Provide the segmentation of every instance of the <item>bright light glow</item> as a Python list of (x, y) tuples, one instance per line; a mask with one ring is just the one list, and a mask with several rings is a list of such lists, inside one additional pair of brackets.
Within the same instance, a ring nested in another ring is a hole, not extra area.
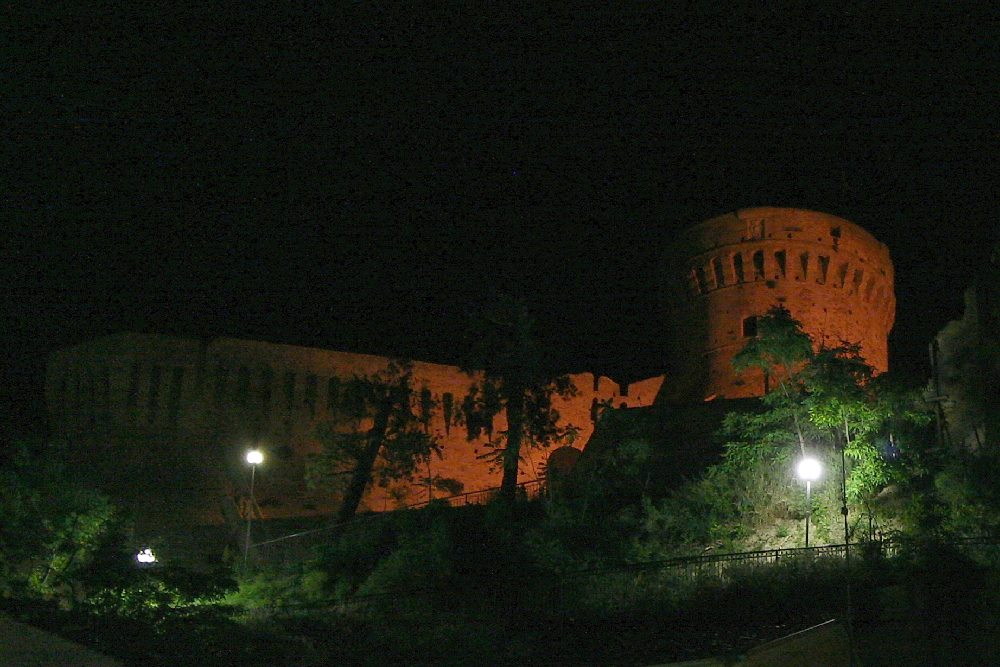
[(140, 563), (147, 564), (156, 562), (156, 558), (151, 548), (146, 547), (140, 550), (136, 555), (136, 560)]
[(262, 463), (263, 459), (263, 455), (261, 451), (254, 449), (256, 450), (251, 450), (246, 453), (246, 462), (252, 465), (257, 465)]
[(811, 457), (807, 457), (800, 460), (797, 466), (797, 474), (800, 479), (804, 481), (815, 481), (821, 476), (822, 468), (819, 461)]

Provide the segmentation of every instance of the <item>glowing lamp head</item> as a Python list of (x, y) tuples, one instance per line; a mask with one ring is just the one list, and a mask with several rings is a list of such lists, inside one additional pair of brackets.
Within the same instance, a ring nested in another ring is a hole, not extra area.
[(797, 475), (801, 480), (810, 482), (815, 481), (821, 476), (822, 468), (819, 461), (811, 457), (807, 457), (800, 460), (796, 468)]
[(156, 557), (151, 548), (147, 547), (140, 550), (136, 555), (136, 561), (142, 564), (150, 564), (156, 562)]
[(263, 455), (261, 451), (254, 449), (247, 452), (246, 455), (246, 462), (251, 465), (255, 466), (261, 464), (263, 460)]

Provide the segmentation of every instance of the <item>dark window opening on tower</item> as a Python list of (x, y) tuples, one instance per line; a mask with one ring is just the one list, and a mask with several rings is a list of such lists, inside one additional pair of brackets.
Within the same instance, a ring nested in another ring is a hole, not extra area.
[(775, 259), (777, 263), (779, 269), (780, 275), (782, 278), (786, 277), (786, 252), (783, 250), (775, 252)]
[(800, 254), (801, 272), (802, 280), (808, 280), (809, 252), (804, 252)]
[(838, 273), (838, 281), (837, 286), (841, 288), (845, 287), (846, 284), (849, 267), (847, 263), (845, 263), (840, 266)]
[(825, 284), (827, 280), (830, 258), (826, 256), (819, 256), (819, 275), (816, 281), (820, 284)]
[(712, 259), (712, 263), (717, 287), (723, 287), (725, 284), (725, 278), (722, 263), (720, 258), (717, 257)]
[(744, 338), (756, 337), (758, 332), (757, 325), (757, 316), (751, 316), (744, 319), (742, 325), (742, 333)]
[(700, 293), (704, 293), (708, 291), (707, 286), (707, 282), (705, 272), (703, 267), (696, 267), (696, 276), (698, 287)]
[(755, 280), (762, 279), (764, 278), (764, 258), (763, 251), (759, 250), (753, 253), (752, 260), (754, 268)]
[(304, 393), (304, 402), (309, 412), (310, 417), (315, 417), (316, 409), (316, 401), (318, 390), (318, 377), (314, 374), (307, 375)]
[(863, 274), (863, 270), (855, 270), (853, 277), (853, 284), (852, 293), (857, 293), (859, 290), (864, 278)]
[(736, 281), (741, 283), (744, 282), (743, 262), (742, 255), (736, 253), (732, 259), (734, 272)]

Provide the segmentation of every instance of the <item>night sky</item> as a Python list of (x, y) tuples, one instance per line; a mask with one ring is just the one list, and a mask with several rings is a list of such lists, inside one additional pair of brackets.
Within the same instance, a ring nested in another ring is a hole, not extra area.
[(3, 405), (4, 435), (44, 433), (41, 393), (45, 356), (51, 349), (117, 330), (231, 336), (448, 362), (458, 357), (468, 316), (497, 291), (524, 297), (534, 309), (539, 335), (566, 370), (597, 370), (627, 381), (659, 371), (657, 286), (667, 244), (683, 226), (738, 208), (765, 205), (811, 208), (858, 222), (889, 246), (896, 266), (898, 310), (890, 364), (910, 377), (926, 377), (926, 345), (936, 331), (961, 312), (962, 292), (997, 238), (998, 46), (996, 20), (955, 10), (868, 13), (814, 8), (796, 15), (767, 11), (698, 14), (660, 3), (652, 9), (510, 9), (505, 3), (433, 13), (387, 10), (373, 3), (345, 2), (330, 8), (259, 9), (248, 3), (229, 13), (210, 7), (111, 14), (92, 9), (0, 10), (3, 26), (3, 216), (4, 332)]

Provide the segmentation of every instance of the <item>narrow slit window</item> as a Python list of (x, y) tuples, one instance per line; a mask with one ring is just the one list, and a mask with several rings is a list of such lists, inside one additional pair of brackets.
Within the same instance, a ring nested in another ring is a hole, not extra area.
[(860, 289), (860, 287), (864, 279), (863, 270), (858, 269), (854, 271), (852, 285), (852, 293), (857, 293)]
[(802, 280), (808, 280), (809, 258), (809, 252), (804, 252), (800, 254), (800, 258), (801, 274)]
[(308, 410), (311, 417), (315, 417), (316, 400), (317, 390), (317, 376), (312, 374), (306, 376), (306, 380), (304, 394), (304, 402)]
[(870, 302), (872, 298), (874, 292), (875, 282), (874, 278), (869, 278), (865, 290), (864, 299), (866, 302)]
[(840, 265), (838, 273), (837, 281), (837, 286), (841, 288), (845, 287), (849, 270), (849, 266), (846, 262)]
[(734, 273), (736, 281), (740, 283), (744, 282), (743, 259), (741, 254), (737, 254), (732, 257), (733, 267)]
[(759, 250), (753, 253), (752, 259), (754, 270), (754, 280), (764, 279), (764, 255), (762, 250)]
[(782, 250), (774, 252), (775, 259), (780, 273), (778, 277), (785, 278), (787, 274), (786, 259), (786, 251)]
[(826, 284), (827, 280), (830, 261), (830, 258), (826, 256), (818, 256), (819, 264), (819, 274), (816, 281), (820, 284)]
[(450, 392), (444, 392), (442, 395), (442, 413), (444, 421), (445, 429), (446, 434), (450, 434), (450, 428), (453, 422), (454, 414), (454, 395)]
[(712, 265), (715, 277), (717, 287), (722, 287), (726, 285), (722, 262), (720, 258), (717, 257), (712, 259)]
[(707, 280), (704, 268), (700, 266), (696, 268), (696, 276), (699, 292), (700, 293), (704, 293), (708, 291)]

